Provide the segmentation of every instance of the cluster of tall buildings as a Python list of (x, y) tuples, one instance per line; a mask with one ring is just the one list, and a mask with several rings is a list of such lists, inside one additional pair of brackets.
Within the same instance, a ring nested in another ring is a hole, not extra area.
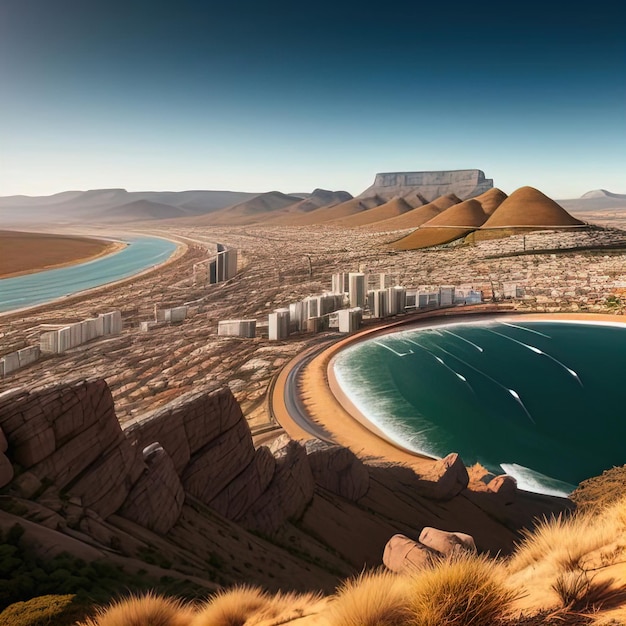
[[(359, 328), (364, 317), (371, 319), (380, 319), (410, 311), (452, 306), (459, 304), (473, 304), (482, 302), (482, 292), (469, 287), (440, 286), (437, 290), (409, 289), (400, 285), (396, 275), (384, 273), (344, 272), (332, 274), (331, 291), (318, 295), (309, 296), (284, 308), (275, 309), (268, 317), (268, 336), (270, 340), (285, 340), (290, 334), (298, 332), (318, 332), (333, 328), (343, 333), (351, 333)], [(218, 334), (224, 336), (251, 336), (250, 320), (226, 320), (219, 323)]]

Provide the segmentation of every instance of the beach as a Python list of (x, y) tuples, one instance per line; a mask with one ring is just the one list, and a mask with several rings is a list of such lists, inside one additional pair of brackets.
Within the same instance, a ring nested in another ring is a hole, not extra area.
[[(614, 324), (626, 324), (626, 316), (608, 314), (554, 313), (519, 314), (489, 305), (444, 311), (440, 310), (412, 316), (408, 319), (367, 329), (338, 341), (312, 358), (302, 369), (298, 387), (302, 401), (312, 422), (332, 435), (335, 442), (350, 449), (360, 457), (378, 457), (387, 461), (407, 464), (419, 471), (427, 471), (434, 460), (403, 448), (389, 439), (359, 411), (339, 385), (333, 366), (335, 355), (348, 346), (380, 334), (422, 323), (426, 325), (446, 319), (457, 322), (469, 322), (490, 316), (501, 321), (561, 321)], [(285, 385), (292, 362), (281, 373), (276, 382), (274, 392), (276, 417), (280, 423), (293, 438), (304, 439), (312, 437), (290, 418), (282, 406)]]
[(59, 268), (82, 263), (107, 255), (112, 254), (124, 248), (127, 244), (123, 242), (66, 234), (39, 233), (15, 231), (0, 231), (0, 246), (2, 250), (0, 257), (0, 279), (16, 277), (46, 270)]

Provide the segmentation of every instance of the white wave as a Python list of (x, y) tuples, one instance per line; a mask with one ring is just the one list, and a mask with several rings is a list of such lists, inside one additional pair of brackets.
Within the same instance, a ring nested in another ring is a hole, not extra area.
[(501, 463), (500, 466), (505, 473), (515, 478), (519, 489), (542, 494), (560, 497), (567, 497), (573, 491), (575, 487), (563, 481), (558, 480), (526, 467), (515, 463)]

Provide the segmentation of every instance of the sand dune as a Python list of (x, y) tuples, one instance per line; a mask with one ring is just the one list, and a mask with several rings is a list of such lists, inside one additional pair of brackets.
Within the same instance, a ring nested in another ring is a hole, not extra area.
[(584, 224), (570, 215), (565, 209), (536, 189), (527, 186), (518, 189), (509, 196), (495, 211), (483, 225), (484, 228), (499, 228), (545, 226), (575, 226)]
[(452, 206), (462, 201), (454, 194), (447, 194), (438, 198), (431, 202), (400, 215), (371, 224), (366, 228), (379, 232), (405, 229), (410, 228), (417, 228), (437, 215)]
[(386, 220), (403, 215), (414, 210), (413, 207), (402, 198), (398, 197), (391, 200), (381, 205), (365, 211), (360, 212), (350, 216), (334, 220), (328, 225), (339, 226), (349, 228), (357, 227)]
[(350, 216), (377, 207), (385, 202), (377, 196), (367, 198), (353, 198), (345, 202), (329, 207), (324, 207), (305, 214), (291, 217), (287, 216), (278, 220), (270, 222), (274, 224), (301, 226), (325, 223), (334, 220)]

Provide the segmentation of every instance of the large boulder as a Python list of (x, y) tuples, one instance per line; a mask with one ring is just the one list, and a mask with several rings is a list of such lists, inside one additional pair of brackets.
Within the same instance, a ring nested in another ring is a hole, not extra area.
[(315, 482), (323, 488), (352, 501), (358, 500), (367, 493), (369, 486), (369, 472), (360, 459), (349, 449), (341, 446), (329, 444), (317, 439), (312, 439), (305, 442), (305, 447)]
[(146, 465), (146, 469), (131, 489), (118, 514), (160, 534), (166, 534), (180, 517), (185, 498), (183, 487), (172, 460), (160, 444), (156, 443), (143, 449), (143, 459)]
[(437, 553), (421, 543), (412, 540), (402, 534), (396, 534), (386, 544), (383, 555), (383, 563), (390, 570), (397, 573), (412, 572), (423, 569), (431, 565)]
[(424, 545), (442, 555), (449, 556), (464, 552), (476, 552), (476, 546), (472, 536), (461, 532), (449, 532), (431, 527), (424, 527), (421, 532), (419, 538), (419, 542)]
[(276, 468), (272, 480), (267, 489), (254, 504), (250, 507), (241, 521), (247, 527), (269, 534), (274, 533), (286, 520), (299, 518), (313, 497), (315, 484), (304, 446), (292, 440), (287, 435), (283, 435), (272, 443), (270, 449), (276, 460)]
[(420, 476), (421, 481), (420, 490), (425, 497), (437, 500), (450, 500), (462, 491), (467, 488), (469, 481), (469, 476), (466, 468), (458, 453), (451, 453), (442, 459), (435, 462), (427, 474)]

